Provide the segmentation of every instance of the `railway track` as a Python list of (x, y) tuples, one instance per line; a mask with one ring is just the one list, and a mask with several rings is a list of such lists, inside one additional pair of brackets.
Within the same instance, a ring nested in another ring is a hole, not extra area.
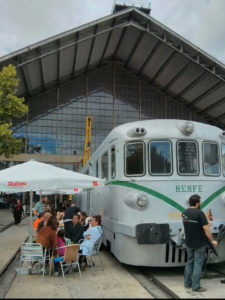
[(136, 267), (130, 266), (126, 266), (127, 271), (146, 289), (153, 298), (160, 299), (179, 299), (178, 295), (177, 295), (165, 285), (156, 278), (150, 271), (145, 268)]

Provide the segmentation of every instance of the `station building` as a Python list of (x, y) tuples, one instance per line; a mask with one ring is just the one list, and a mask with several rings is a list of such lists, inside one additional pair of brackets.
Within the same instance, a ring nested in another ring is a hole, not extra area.
[(0, 168), (4, 168), (12, 164), (26, 161), (32, 158), (76, 171), (84, 153), (86, 121), (86, 116), (92, 116), (91, 152), (93, 153), (111, 130), (116, 126), (128, 122), (146, 119), (160, 119), (173, 118), (200, 121), (225, 129), (225, 66), (214, 58), (156, 20), (150, 16), (150, 1), (126, 1), (116, 0), (111, 14), (98, 20), (57, 35), (0, 58), (0, 70), (4, 65), (13, 64), (16, 68), (20, 82), (17, 95), (25, 98), (29, 108), (29, 112), (23, 119), (15, 120), (13, 131), (15, 136), (23, 139), (24, 145), (21, 153), (9, 159), (0, 156)]

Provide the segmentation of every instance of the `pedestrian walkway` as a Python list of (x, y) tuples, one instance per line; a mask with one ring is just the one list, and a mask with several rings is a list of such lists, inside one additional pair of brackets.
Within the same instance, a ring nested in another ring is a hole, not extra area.
[(21, 275), (19, 283), (15, 280), (5, 298), (75, 298), (152, 298), (150, 294), (138, 283), (132, 275), (128, 273), (124, 267), (119, 263), (111, 253), (104, 251), (103, 250), (102, 255), (104, 270), (100, 267), (99, 258), (95, 258), (96, 265), (95, 266), (95, 276), (91, 273), (91, 268), (87, 268), (83, 273), (82, 271), (83, 280), (80, 280), (78, 271), (65, 275), (66, 281), (65, 285), (63, 282), (62, 276), (57, 277), (45, 275), (44, 283), (42, 284), (41, 275)]
[(11, 209), (0, 209), (0, 229), (9, 224), (13, 222), (14, 222), (13, 214), (12, 213)]
[(1, 275), (11, 260), (15, 255), (20, 248), (22, 241), (23, 243), (28, 236), (28, 225), (29, 217), (26, 217), (28, 218), (23, 219), (19, 225), (14, 225), (12, 226), (0, 233), (0, 249), (1, 253), (0, 258), (0, 275)]

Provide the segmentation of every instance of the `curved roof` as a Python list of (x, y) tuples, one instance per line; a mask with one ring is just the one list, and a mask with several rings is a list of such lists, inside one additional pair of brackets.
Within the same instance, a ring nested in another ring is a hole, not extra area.
[(131, 71), (187, 107), (201, 115), (207, 121), (225, 129), (225, 65), (221, 63), (211, 56), (151, 17), (134, 8), (130, 8), (87, 24), (42, 41), (0, 58), (0, 67), (11, 63), (16, 66), (18, 75), (21, 81), (18, 91), (19, 96), (30, 97), (55, 86), (69, 79), (113, 61), (118, 61), (122, 63), (124, 68)]

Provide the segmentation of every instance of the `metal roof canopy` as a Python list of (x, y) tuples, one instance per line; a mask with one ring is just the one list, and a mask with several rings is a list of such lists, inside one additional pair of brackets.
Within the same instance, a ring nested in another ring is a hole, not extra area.
[(183, 104), (191, 110), (203, 116), (205, 120), (225, 129), (225, 66), (214, 58), (151, 17), (134, 8), (124, 10), (50, 38), (0, 58), (0, 67), (10, 63), (16, 66), (20, 83), (17, 95), (29, 97), (42, 92), (59, 84), (110, 62), (114, 61), (121, 62), (124, 68), (139, 76), (166, 94), (171, 96), (178, 102)]

